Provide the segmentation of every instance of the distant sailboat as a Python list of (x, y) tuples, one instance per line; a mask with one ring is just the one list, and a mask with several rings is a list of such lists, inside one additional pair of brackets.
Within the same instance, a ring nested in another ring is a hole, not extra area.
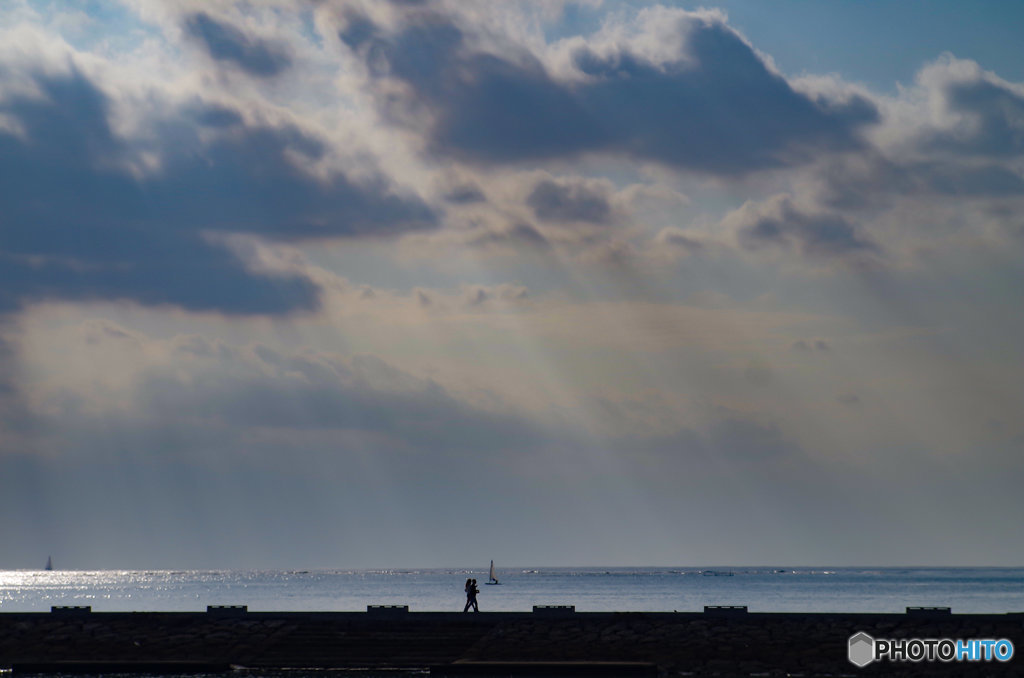
[(49, 555), (44, 569), (46, 571), (52, 571), (53, 569), (52, 561), (52, 557), (50, 556)]
[(492, 559), (490, 562), (489, 581), (485, 584), (492, 585), (500, 585), (500, 583), (496, 577), (495, 572), (494, 562)]

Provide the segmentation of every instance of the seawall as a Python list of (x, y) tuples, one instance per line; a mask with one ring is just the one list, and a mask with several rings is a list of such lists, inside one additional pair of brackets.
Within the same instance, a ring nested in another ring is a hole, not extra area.
[(816, 613), (749, 613), (743, 608), (709, 608), (702, 612), (659, 613), (621, 612), (578, 613), (570, 609), (537, 609), (533, 612), (448, 613), (372, 607), (366, 612), (249, 612), (241, 608), (214, 608), (206, 612), (173, 612), (117, 613), (55, 608), (51, 613), (0, 613), (0, 667), (20, 672), (96, 673), (112, 672), (177, 673), (213, 672), (235, 666), (255, 668), (431, 668), (431, 675), (663, 675), (759, 675), (848, 676), (1023, 675), (1024, 659), (1016, 656), (1008, 662), (958, 662), (874, 663), (859, 669), (848, 661), (848, 638), (862, 631), (876, 638), (1007, 638), (1024, 653), (1024, 614), (950, 614), (944, 610), (916, 610), (906, 614)]

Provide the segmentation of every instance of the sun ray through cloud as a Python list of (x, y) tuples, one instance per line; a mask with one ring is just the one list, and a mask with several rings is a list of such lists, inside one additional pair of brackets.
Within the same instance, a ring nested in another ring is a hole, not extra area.
[[(376, 567), (450, 564), (495, 558), (558, 564), (838, 562), (1002, 564), (1020, 559), (1020, 546), (999, 537), (1020, 511), (1024, 327), (1019, 310), (1024, 279), (1024, 71), (1006, 27), (1020, 25), (1020, 9), (986, 4), (975, 12), (944, 3), (929, 13), (896, 2), (823, 5), (726, 0), (708, 8), (681, 2), (182, 2), (58, 3), (18, 0), (0, 5), (0, 536), (7, 545), (0, 567), (30, 567), (57, 542), (61, 560), (85, 567)], [(971, 531), (977, 516), (1002, 516)]]

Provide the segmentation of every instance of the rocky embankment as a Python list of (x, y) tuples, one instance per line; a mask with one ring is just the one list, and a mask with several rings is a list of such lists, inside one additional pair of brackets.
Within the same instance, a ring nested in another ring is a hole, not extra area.
[(279, 613), (217, 608), (206, 613), (108, 613), (61, 609), (50, 613), (0, 613), (0, 667), (29, 672), (212, 672), (234, 666), (258, 668), (427, 668), (439, 675), (541, 675), (760, 675), (847, 676), (1024, 675), (1024, 660), (1015, 656), (1010, 662), (969, 662), (874, 663), (859, 669), (848, 661), (848, 639), (861, 630), (875, 638), (1007, 638), (1024, 653), (1024, 615), (955, 615), (924, 611), (916, 614), (813, 614), (749, 613), (741, 609), (708, 610), (702, 613), (578, 613), (568, 610), (537, 610), (532, 613), (413, 613), (385, 607), (362, 613)]

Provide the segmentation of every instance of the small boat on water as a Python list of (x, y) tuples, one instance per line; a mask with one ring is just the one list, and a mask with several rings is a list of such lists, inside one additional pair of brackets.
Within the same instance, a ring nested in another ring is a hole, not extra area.
[(45, 571), (52, 571), (53, 569), (52, 560), (52, 556), (48, 556), (46, 564), (44, 568)]
[(494, 560), (490, 560), (489, 581), (485, 584), (492, 585), (500, 585), (500, 583), (496, 577), (494, 564)]

